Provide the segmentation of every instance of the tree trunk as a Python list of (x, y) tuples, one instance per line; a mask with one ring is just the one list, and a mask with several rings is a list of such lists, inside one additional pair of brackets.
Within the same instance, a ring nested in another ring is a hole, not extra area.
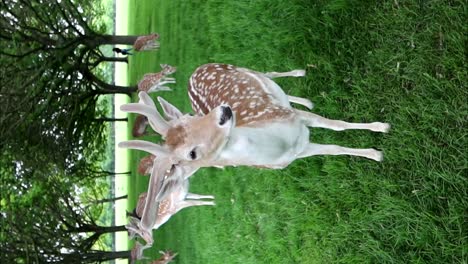
[(125, 225), (115, 226), (106, 226), (90, 225), (86, 224), (74, 229), (73, 229), (69, 232), (77, 233), (88, 232), (92, 232), (100, 234), (111, 233), (113, 233), (123, 231), (127, 231)]
[(121, 121), (128, 122), (128, 118), (95, 118), (94, 121), (99, 122), (116, 122)]
[(131, 97), (131, 93), (136, 92), (137, 90), (137, 86), (119, 86), (111, 84), (109, 84), (103, 81), (94, 75), (88, 68), (84, 67), (80, 67), (80, 71), (88, 80), (92, 82), (100, 88), (100, 89), (96, 91), (96, 94), (125, 94)]
[(83, 39), (82, 43), (89, 47), (93, 48), (102, 45), (133, 45), (137, 38), (145, 35), (96, 35), (92, 36), (87, 36)]
[(81, 242), (80, 247), (83, 251), (86, 251), (92, 248), (92, 247), (100, 237), (102, 235), (108, 233), (113, 233), (121, 231), (127, 231), (126, 227), (124, 225), (118, 226), (110, 226), (106, 227), (94, 225), (84, 225), (80, 227), (72, 231), (72, 232), (76, 232), (81, 233), (85, 232), (87, 233), (91, 232), (95, 233), (93, 234)]
[(102, 203), (111, 202), (119, 200), (128, 198), (128, 195), (121, 195), (123, 196), (108, 198), (94, 201), (91, 203), (99, 204), (97, 203)]
[(93, 68), (99, 65), (100, 63), (105, 62), (124, 62), (128, 64), (128, 57), (99, 57), (99, 59), (92, 64), (91, 67), (92, 68)]
[(91, 263), (102, 262), (110, 260), (121, 259), (131, 259), (131, 251), (127, 251), (118, 251), (114, 252), (104, 251), (95, 251), (87, 253), (77, 252), (67, 254), (63, 254), (64, 258), (61, 263)]
[(103, 56), (102, 61), (111, 62), (124, 62), (128, 64), (128, 57), (104, 57)]

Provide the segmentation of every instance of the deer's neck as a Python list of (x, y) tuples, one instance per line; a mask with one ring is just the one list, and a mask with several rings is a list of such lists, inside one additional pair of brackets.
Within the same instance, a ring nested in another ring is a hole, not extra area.
[(230, 138), (218, 157), (214, 162), (216, 166), (261, 166), (273, 168), (281, 168), (287, 165), (295, 159), (297, 154), (303, 151), (309, 140), (309, 129), (304, 125), (294, 123), (302, 121), (294, 119), (289, 122), (279, 122), (271, 123), (256, 127), (236, 127), (232, 129)]

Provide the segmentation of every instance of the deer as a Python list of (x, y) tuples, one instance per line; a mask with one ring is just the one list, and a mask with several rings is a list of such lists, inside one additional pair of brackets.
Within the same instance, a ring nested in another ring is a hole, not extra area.
[[(214, 201), (196, 201), (202, 199), (214, 199), (214, 196), (210, 195), (202, 195), (190, 193), (188, 191), (188, 180), (183, 185), (171, 192), (170, 196), (163, 201), (159, 203), (158, 217), (160, 218), (153, 228), (153, 229), (157, 229), (163, 224), (169, 220), (171, 216), (175, 214), (179, 211), (185, 208), (193, 206), (215, 205)], [(144, 209), (147, 196), (146, 191), (140, 195), (135, 212), (137, 216), (141, 218), (144, 212)]]
[(171, 88), (163, 85), (171, 83), (176, 83), (175, 78), (171, 77), (166, 77), (176, 72), (177, 68), (167, 64), (160, 64), (162, 71), (155, 73), (149, 73), (144, 75), (142, 79), (138, 84), (138, 91), (145, 91), (148, 93), (159, 91), (171, 91)]
[(138, 37), (135, 41), (133, 45), (133, 49), (136, 51), (147, 51), (154, 50), (159, 48), (160, 44), (158, 40), (160, 36), (156, 33), (154, 33), (147, 35)]
[[(203, 206), (207, 205), (211, 206), (215, 206), (214, 196), (210, 195), (206, 195), (194, 194), (189, 192), (189, 180), (184, 176), (192, 173), (187, 172), (187, 167), (174, 167), (165, 171), (161, 171), (162, 165), (168, 161), (156, 158), (155, 157), (149, 184), (148, 191), (140, 195), (138, 200), (136, 209), (134, 210), (136, 217), (130, 217), (130, 222), (126, 227), (129, 233), (131, 239), (138, 235), (146, 241), (146, 246), (150, 247), (153, 243), (152, 230), (157, 229), (166, 222), (174, 215), (182, 209), (194, 206)], [(201, 200), (203, 199), (209, 199), (209, 201)]]
[(130, 263), (134, 263), (138, 260), (147, 259), (147, 257), (144, 257), (143, 252), (145, 250), (151, 246), (147, 245), (143, 246), (142, 244), (137, 241), (138, 242), (135, 242), (134, 246), (130, 252)]
[(153, 160), (157, 157), (151, 154), (146, 156), (141, 159), (138, 166), (137, 171), (140, 175), (148, 175), (151, 173), (153, 164)]
[(165, 250), (167, 251), (159, 251), (160, 255), (161, 254), (163, 255), (161, 257), (157, 259), (152, 261), (150, 264), (166, 264), (172, 262), (172, 261), (178, 254), (179, 253), (175, 253), (170, 250)]
[(308, 99), (286, 95), (279, 85), (271, 79), (279, 77), (300, 77), (305, 75), (305, 70), (295, 70), (288, 72), (273, 72), (263, 73), (227, 64), (212, 63), (198, 67), (189, 79), (188, 93), (193, 109), (198, 115), (193, 116), (183, 115), (169, 122), (162, 117), (149, 96), (143, 92), (139, 94), (140, 102), (120, 106), (122, 111), (146, 115), (153, 129), (163, 137), (165, 144), (161, 145), (146, 141), (141, 141), (135, 144), (131, 141), (121, 142), (121, 147), (142, 149), (158, 156), (166, 156), (171, 163), (166, 165), (169, 169), (172, 165), (185, 166), (198, 169), (202, 167), (247, 166), (276, 169), (284, 168), (296, 159), (319, 155), (349, 155), (363, 157), (380, 162), (383, 157), (382, 152), (371, 148), (365, 149), (357, 149), (309, 142), (309, 127), (318, 127), (341, 131), (347, 129), (364, 129), (376, 132), (388, 132), (391, 126), (387, 123), (376, 122), (368, 123), (350, 123), (339, 120), (328, 119), (319, 115), (292, 107), (290, 103), (300, 104), (310, 109), (314, 106)]
[(139, 137), (143, 136), (148, 132), (146, 131), (148, 124), (148, 120), (146, 116), (142, 115), (137, 115), (135, 119), (134, 124), (132, 130), (132, 136), (135, 137)]
[[(163, 145), (143, 140), (132, 140), (118, 143), (120, 147), (146, 151), (158, 157), (154, 161), (151, 179), (167, 179), (158, 181), (158, 194), (151, 194), (154, 199), (150, 208), (155, 208), (157, 203), (170, 192), (172, 187), (168, 183), (177, 179), (165, 173), (172, 170), (181, 171), (177, 174), (179, 179), (188, 179), (201, 167), (247, 166), (260, 168), (279, 169), (284, 168), (297, 159), (320, 155), (348, 155), (362, 157), (381, 162), (383, 158), (382, 152), (372, 148), (358, 149), (329, 144), (313, 143), (309, 141), (309, 127), (327, 128), (337, 131), (349, 129), (364, 129), (376, 132), (387, 133), (390, 128), (390, 124), (381, 122), (363, 123), (351, 123), (339, 120), (332, 120), (313, 113), (292, 107), (291, 103), (303, 105), (310, 110), (314, 104), (308, 99), (287, 95), (273, 79), (280, 77), (305, 77), (305, 70), (295, 70), (287, 72), (270, 72), (264, 73), (228, 64), (210, 63), (198, 67), (189, 79), (188, 92), (192, 107), (196, 114), (192, 116), (175, 111), (174, 118), (169, 121), (163, 118), (156, 108), (153, 101), (146, 92), (140, 91), (138, 95), (140, 99), (138, 103), (131, 103), (121, 106), (121, 111), (146, 115), (150, 125), (165, 141)], [(145, 214), (140, 221), (144, 222)]]

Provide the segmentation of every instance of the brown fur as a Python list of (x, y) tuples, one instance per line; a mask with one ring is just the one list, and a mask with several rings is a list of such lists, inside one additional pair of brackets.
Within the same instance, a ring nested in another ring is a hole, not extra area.
[(138, 37), (134, 43), (133, 47), (136, 51), (140, 51), (146, 45), (148, 41), (152, 41), (160, 39), (159, 38), (159, 34), (155, 33), (151, 33), (153, 34)]
[(186, 132), (184, 127), (179, 125), (180, 126), (172, 127), (168, 130), (166, 139), (165, 143), (170, 149), (174, 149), (184, 144), (187, 137), (188, 136)]
[(153, 160), (157, 157), (153, 155), (149, 155), (144, 157), (140, 160), (140, 161), (137, 169), (138, 173), (142, 175), (147, 175), (147, 170), (153, 166)]

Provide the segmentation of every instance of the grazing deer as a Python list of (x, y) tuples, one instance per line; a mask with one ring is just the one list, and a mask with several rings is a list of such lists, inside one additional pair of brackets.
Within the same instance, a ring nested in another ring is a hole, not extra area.
[(165, 251), (159, 251), (160, 255), (161, 254), (163, 255), (161, 257), (157, 259), (152, 261), (150, 264), (165, 264), (169, 263), (176, 257), (178, 253), (175, 253), (169, 250)]
[(167, 76), (172, 74), (176, 72), (177, 68), (166, 64), (161, 64), (162, 71), (157, 73), (153, 73), (145, 74), (142, 79), (138, 84), (138, 91), (144, 91), (150, 93), (158, 91), (172, 91), (169, 87), (163, 85), (171, 83), (176, 83), (175, 78), (167, 77)]
[(151, 33), (153, 34), (138, 37), (135, 41), (133, 45), (133, 49), (137, 51), (148, 51), (153, 50), (159, 48), (160, 44), (157, 40), (159, 39), (159, 34), (155, 33)]
[(148, 124), (148, 120), (146, 116), (142, 115), (137, 115), (135, 119), (134, 124), (132, 130), (132, 136), (135, 137), (140, 137), (145, 135)]
[(165, 168), (169, 168), (174, 165), (194, 168), (216, 166), (238, 166), (242, 165), (277, 169), (287, 167), (294, 159), (317, 155), (348, 155), (359, 156), (378, 161), (382, 161), (382, 153), (374, 149), (355, 149), (332, 145), (309, 143), (309, 127), (321, 127), (339, 131), (347, 129), (365, 129), (377, 132), (388, 132), (390, 124), (377, 122), (369, 123), (351, 123), (329, 119), (291, 107), (290, 102), (301, 104), (311, 109), (312, 104), (309, 100), (286, 95), (278, 85), (270, 79), (287, 76), (304, 76), (306, 71), (298, 70), (282, 73), (262, 73), (226, 64), (207, 64), (198, 68), (190, 78), (188, 92), (193, 108), (199, 115), (195, 116), (184, 115), (170, 122), (163, 119), (148, 96), (140, 92), (140, 103), (130, 103), (121, 107), (122, 111), (143, 114), (147, 116), (153, 129), (165, 138), (165, 145), (161, 146), (150, 142), (139, 141), (137, 145), (131, 141), (121, 143), (121, 147), (135, 148), (147, 151), (155, 155), (167, 157), (170, 162)]
[(175, 214), (186, 207), (209, 205), (215, 205), (214, 201), (198, 201), (202, 199), (214, 199), (213, 195), (201, 195), (188, 192), (189, 187), (189, 183), (185, 176), (191, 173), (180, 167), (174, 167), (166, 171), (161, 171), (162, 165), (168, 161), (166, 160), (159, 162), (157, 158), (151, 175), (147, 193), (142, 193), (139, 197), (135, 211), (137, 218), (133, 217), (130, 218), (130, 223), (126, 226), (129, 232), (130, 239), (137, 235), (141, 236), (147, 243), (147, 245), (152, 245), (153, 241), (152, 234), (152, 229), (157, 229), (171, 218)]

